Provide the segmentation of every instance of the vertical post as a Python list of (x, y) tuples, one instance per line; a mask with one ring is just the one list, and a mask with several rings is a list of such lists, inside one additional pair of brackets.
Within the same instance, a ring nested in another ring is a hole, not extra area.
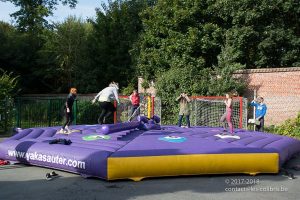
[(240, 108), (238, 109), (240, 109), (240, 113), (238, 114), (240, 114), (239, 121), (239, 128), (241, 128), (242, 130), (243, 126), (243, 98), (241, 97), (239, 97)]
[[(255, 125), (256, 120), (255, 113), (256, 109), (257, 108), (253, 107), (253, 118), (254, 120), (253, 129), (255, 132), (256, 123)], [(257, 91), (255, 88), (254, 93), (254, 100), (256, 100), (257, 96)]]
[(17, 123), (17, 127), (20, 128), (21, 128), (21, 99), (19, 96), (17, 99), (17, 115), (16, 113), (17, 121), (16, 119)]
[(147, 117), (150, 118), (151, 118), (151, 98), (149, 95), (147, 98), (148, 102), (147, 100)]
[(245, 105), (246, 107), (243, 106), (243, 110), (244, 114), (246, 117), (245, 121), (246, 125), (246, 130), (248, 130), (248, 102), (247, 98), (243, 98), (243, 105)]
[(5, 134), (7, 132), (8, 118), (7, 114), (8, 110), (8, 102), (7, 104), (8, 98), (5, 98), (4, 103), (4, 128)]
[(194, 126), (195, 126), (199, 125), (197, 123), (197, 113), (198, 115), (197, 110), (198, 109), (196, 99), (193, 99), (194, 107), (194, 114), (195, 122)]
[(155, 105), (155, 97), (152, 97), (152, 117), (155, 113), (154, 114)]
[(114, 105), (116, 109), (116, 111), (114, 113), (114, 124), (118, 123), (117, 122), (117, 103), (118, 102), (114, 101)]
[(48, 107), (47, 111), (48, 125), (50, 128), (51, 124), (51, 99), (48, 99)]

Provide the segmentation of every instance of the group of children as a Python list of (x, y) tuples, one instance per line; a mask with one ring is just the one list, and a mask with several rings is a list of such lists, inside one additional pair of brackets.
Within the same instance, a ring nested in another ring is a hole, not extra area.
[[(233, 97), (237, 96), (237, 92), (232, 92), (225, 94), (225, 98), (224, 103), (226, 107), (226, 109), (225, 113), (221, 116), (220, 121), (220, 123), (222, 123), (224, 129), (223, 131), (223, 135), (225, 135), (229, 132), (232, 135), (234, 135), (234, 130), (232, 121), (233, 105)], [(263, 97), (259, 97), (252, 101), (250, 105), (254, 107), (255, 107), (255, 130), (258, 131), (263, 131), (264, 125), (264, 117), (266, 113), (267, 109), (267, 107), (264, 101)], [(182, 123), (183, 116), (187, 117), (186, 118), (187, 128), (190, 128), (190, 118), (189, 120), (190, 112), (190, 104), (188, 104), (192, 101), (190, 99), (186, 93), (181, 93), (179, 97), (176, 98), (177, 101), (179, 101), (179, 105), (180, 109), (179, 113), (178, 126), (181, 127)], [(225, 121), (227, 122), (229, 128), (228, 132), (225, 125)]]
[[(116, 108), (113, 101), (117, 101), (118, 105), (120, 103), (118, 93), (119, 88), (118, 83), (112, 82), (111, 82), (108, 87), (107, 87), (102, 90), (96, 95), (92, 101), (93, 105), (96, 101), (98, 101), (101, 109), (101, 112), (98, 119), (98, 123), (101, 124), (107, 123), (107, 119), (116, 111)], [(59, 133), (70, 133), (71, 131), (69, 127), (73, 120), (73, 116), (72, 109), (73, 104), (76, 99), (77, 95), (77, 89), (75, 88), (71, 88), (68, 96), (64, 106), (64, 112), (66, 120)], [(132, 104), (131, 115), (130, 119), (139, 114), (139, 110), (140, 98), (138, 93), (135, 89), (132, 94), (131, 94), (129, 98)]]
[[(106, 123), (106, 120), (117, 110), (113, 102), (117, 101), (118, 105), (120, 103), (118, 93), (119, 88), (118, 83), (112, 82), (108, 86), (102, 90), (96, 95), (92, 101), (92, 103), (99, 102), (101, 110), (101, 113), (98, 119), (98, 123), (101, 124)], [(226, 111), (225, 112), (220, 119), (220, 121), (223, 125), (224, 129), (223, 134), (227, 134), (227, 130), (225, 125), (225, 121), (227, 122), (229, 129), (230, 134), (234, 135), (234, 130), (232, 121), (233, 105), (233, 97), (238, 95), (236, 92), (230, 92), (225, 95), (224, 103), (226, 107)], [(77, 88), (71, 88), (68, 96), (64, 106), (64, 110), (66, 121), (59, 132), (62, 133), (70, 133), (69, 125), (72, 123), (73, 119), (72, 108), (73, 104), (76, 99), (77, 95)], [(190, 104), (191, 100), (187, 93), (181, 93), (176, 99), (179, 103), (180, 110), (179, 113), (178, 126), (182, 128), (182, 121), (184, 115), (186, 119), (187, 128), (190, 128)], [(255, 117), (256, 123), (256, 131), (263, 131), (264, 125), (264, 117), (266, 113), (267, 108), (263, 98), (264, 97), (259, 97), (252, 101), (250, 105), (256, 108)], [(137, 90), (133, 90), (133, 93), (129, 97), (131, 104), (131, 111), (129, 121), (135, 116), (139, 115), (140, 101), (140, 97)]]

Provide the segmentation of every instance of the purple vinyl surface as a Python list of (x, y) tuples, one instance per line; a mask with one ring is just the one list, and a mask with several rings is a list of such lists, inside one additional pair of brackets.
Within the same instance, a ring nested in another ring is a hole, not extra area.
[[(182, 128), (175, 126), (162, 126), (162, 130), (157, 130), (160, 126), (156, 126), (151, 130), (137, 130), (137, 122), (132, 122), (131, 126), (128, 121), (125, 126), (124, 124), (109, 126), (103, 131), (104, 126), (98, 125), (84, 125), (72, 126), (73, 132), (68, 135), (55, 133), (61, 128), (59, 127), (31, 128), (22, 130), (17, 134), (0, 143), (0, 159), (4, 159), (23, 163), (65, 170), (88, 176), (107, 178), (107, 157), (132, 157), (174, 155), (203, 154), (248, 153), (278, 153), (280, 158), (280, 166), (288, 160), (295, 154), (300, 152), (300, 141), (292, 138), (271, 134), (241, 130), (236, 130), (236, 134), (241, 139), (230, 138), (222, 139), (214, 135), (221, 133), (221, 128), (200, 127)], [(71, 145), (59, 144), (48, 144), (55, 139), (71, 140)]]

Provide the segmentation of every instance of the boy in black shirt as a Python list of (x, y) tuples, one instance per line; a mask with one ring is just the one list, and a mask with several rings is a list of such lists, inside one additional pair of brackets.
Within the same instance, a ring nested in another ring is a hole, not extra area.
[(77, 94), (77, 90), (76, 88), (72, 88), (71, 87), (70, 92), (65, 103), (64, 109), (66, 120), (62, 128), (59, 132), (60, 133), (69, 133), (71, 132), (69, 128), (69, 126), (72, 122), (74, 118), (73, 116), (72, 109), (73, 104), (76, 99)]

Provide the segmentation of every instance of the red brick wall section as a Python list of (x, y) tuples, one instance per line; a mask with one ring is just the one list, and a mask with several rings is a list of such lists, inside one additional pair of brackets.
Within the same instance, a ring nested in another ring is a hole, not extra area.
[[(262, 69), (255, 69), (241, 70), (237, 71), (236, 76), (241, 76), (248, 85), (246, 93), (244, 96), (247, 97), (249, 102), (251, 102), (253, 98), (254, 94), (254, 90), (256, 90), (258, 95), (264, 97), (264, 99), (268, 109), (266, 114), (265, 121), (266, 126), (274, 125), (278, 125), (282, 123), (286, 120), (290, 118), (295, 118), (300, 110), (300, 67), (294, 67), (292, 68), (284, 68)], [(250, 117), (252, 118), (252, 112), (250, 111)]]

